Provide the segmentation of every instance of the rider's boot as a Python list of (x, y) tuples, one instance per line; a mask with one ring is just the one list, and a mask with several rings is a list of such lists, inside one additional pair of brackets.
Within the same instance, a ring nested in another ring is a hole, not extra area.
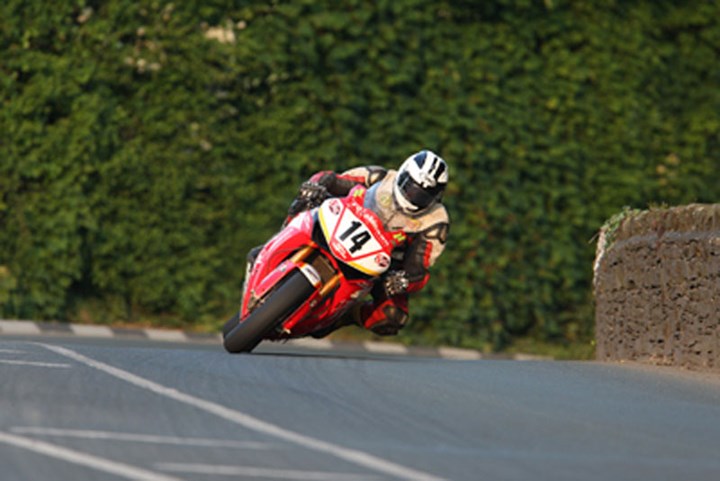
[(310, 336), (317, 339), (323, 338), (335, 331), (346, 326), (363, 326), (362, 313), (366, 303), (359, 302), (350, 308), (346, 315), (336, 321), (331, 325), (323, 329), (312, 332)]

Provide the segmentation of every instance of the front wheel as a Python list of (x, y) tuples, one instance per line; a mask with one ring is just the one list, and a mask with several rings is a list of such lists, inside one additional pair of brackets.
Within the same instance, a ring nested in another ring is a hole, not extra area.
[(222, 336), (224, 340), (227, 335), (234, 327), (238, 325), (240, 318), (240, 313), (239, 311), (229, 319), (224, 325), (222, 331)]
[(315, 289), (300, 271), (295, 270), (281, 281), (280, 285), (267, 296), (260, 305), (251, 312), (246, 319), (238, 324), (224, 335), (223, 345), (228, 352), (232, 353), (251, 352), (274, 327), (293, 312), (312, 295)]

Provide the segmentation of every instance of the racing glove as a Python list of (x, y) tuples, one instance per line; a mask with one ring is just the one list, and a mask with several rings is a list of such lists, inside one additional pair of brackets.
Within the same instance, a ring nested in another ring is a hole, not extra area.
[(329, 197), (329, 194), (325, 186), (315, 182), (308, 181), (301, 184), (298, 194), (291, 204), (287, 215), (293, 216), (303, 211), (311, 209), (320, 205), (325, 199)]
[(384, 276), (383, 285), (385, 292), (388, 297), (392, 297), (404, 294), (406, 293), (409, 285), (409, 280), (407, 272), (403, 270), (398, 270), (396, 271), (391, 271)]

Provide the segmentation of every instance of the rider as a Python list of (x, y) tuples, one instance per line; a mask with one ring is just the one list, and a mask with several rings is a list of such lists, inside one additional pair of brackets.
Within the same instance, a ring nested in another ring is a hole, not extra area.
[(407, 234), (408, 240), (404, 247), (394, 252), (391, 266), (371, 292), (373, 300), (356, 305), (351, 316), (341, 320), (323, 332), (315, 333), (314, 337), (322, 337), (342, 326), (355, 323), (380, 335), (394, 335), (408, 322), (408, 294), (422, 289), (429, 280), (429, 269), (435, 262), (444, 249), (449, 229), (449, 218), (446, 210), (440, 201), (448, 179), (448, 166), (441, 157), (429, 150), (423, 150), (408, 157), (397, 170), (374, 166), (358, 167), (339, 174), (331, 171), (320, 171), (302, 184), (296, 197), (289, 208), (288, 220), (303, 211), (316, 207), (328, 197), (346, 196), (352, 188), (359, 184), (367, 188), (371, 208), (379, 217), (388, 230), (402, 230)]

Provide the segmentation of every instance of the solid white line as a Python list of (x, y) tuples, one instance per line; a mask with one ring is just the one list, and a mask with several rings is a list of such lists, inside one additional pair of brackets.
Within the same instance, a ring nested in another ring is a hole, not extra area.
[(243, 466), (206, 465), (202, 464), (161, 463), (156, 463), (155, 468), (160, 470), (181, 473), (185, 473), (226, 476), (238, 476), (251, 477), (252, 479), (265, 478), (311, 481), (370, 481), (377, 480), (378, 476), (347, 473), (308, 471), (273, 469)]
[(197, 408), (252, 430), (296, 444), (302, 447), (324, 453), (366, 468), (394, 476), (400, 479), (415, 481), (438, 481), (444, 479), (439, 477), (394, 463), (362, 451), (341, 447), (321, 440), (292, 431), (213, 402), (184, 393), (173, 388), (167, 387), (131, 373), (85, 356), (69, 349), (59, 346), (36, 343), (58, 354), (87, 365), (129, 383), (155, 393)]
[(132, 480), (149, 481), (181, 481), (177, 478), (135, 467), (130, 465), (113, 461), (45, 442), (14, 435), (0, 431), (0, 442), (28, 450), (68, 462), (84, 466)]
[(40, 367), (55, 368), (70, 368), (71, 366), (70, 364), (58, 363), (51, 363), (28, 361), (10, 360), (6, 360), (0, 359), (0, 364), (19, 365)]
[(0, 349), (0, 353), (15, 354), (19, 354), (24, 353), (24, 351), (12, 349)]
[(246, 449), (271, 449), (271, 445), (266, 443), (220, 439), (191, 438), (151, 435), (117, 432), (86, 430), (76, 430), (30, 427), (12, 427), (11, 432), (18, 434), (80, 438), (86, 439), (120, 441), (157, 444), (180, 445), (200, 447), (212, 447)]

